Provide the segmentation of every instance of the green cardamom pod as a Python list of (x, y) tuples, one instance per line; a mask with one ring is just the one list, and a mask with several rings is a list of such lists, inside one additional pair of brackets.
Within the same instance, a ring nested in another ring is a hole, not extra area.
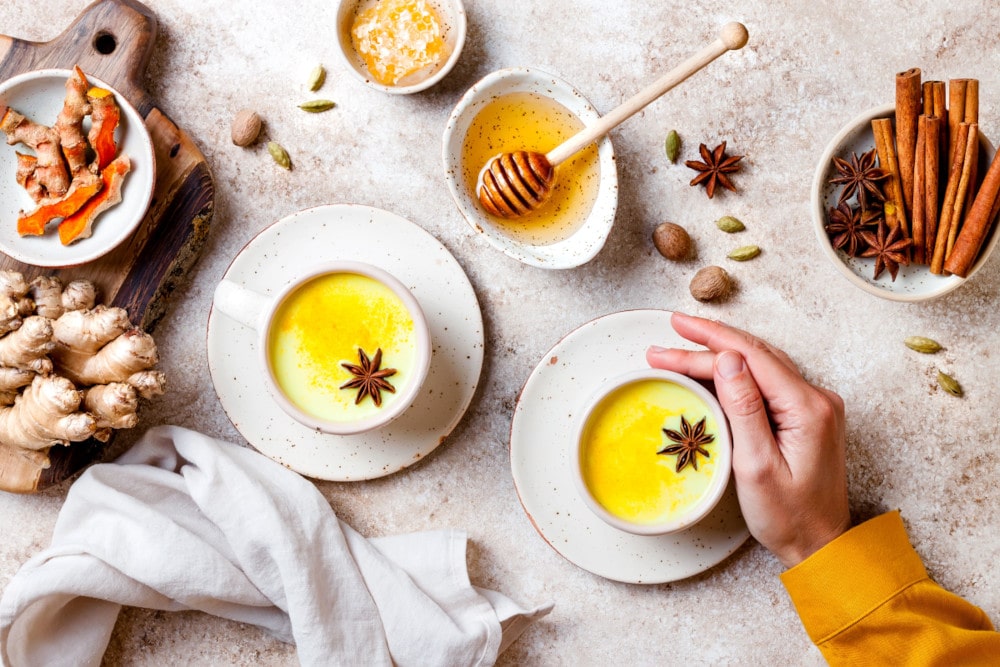
[(311, 72), (308, 81), (308, 87), (311, 92), (316, 92), (323, 86), (326, 76), (326, 72), (322, 65), (317, 65)]
[(668, 134), (665, 141), (665, 148), (667, 159), (672, 163), (676, 163), (679, 153), (681, 140), (676, 130), (671, 130)]
[(311, 100), (298, 105), (300, 109), (312, 113), (319, 113), (334, 108), (335, 104), (332, 100), (317, 99), (315, 100)]
[(732, 216), (723, 216), (716, 221), (716, 226), (725, 233), (737, 233), (745, 230), (745, 225), (738, 219)]
[(944, 391), (955, 396), (963, 397), (963, 391), (959, 383), (949, 375), (939, 370), (937, 376), (938, 383)]
[(271, 141), (267, 145), (267, 149), (276, 164), (287, 170), (291, 170), (292, 166), (290, 157), (286, 150), (278, 143)]
[(921, 336), (911, 336), (904, 339), (904, 344), (909, 348), (917, 352), (925, 354), (933, 354), (941, 350), (942, 346), (935, 340)]
[(733, 250), (726, 256), (730, 259), (737, 261), (747, 261), (756, 257), (760, 254), (761, 250), (757, 245), (746, 245)]

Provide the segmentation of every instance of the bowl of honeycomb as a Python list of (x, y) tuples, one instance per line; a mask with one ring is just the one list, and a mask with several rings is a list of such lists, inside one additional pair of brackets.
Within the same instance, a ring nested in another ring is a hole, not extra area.
[(425, 90), (438, 82), (452, 69), (460, 54), (465, 41), (467, 26), (466, 14), (461, 0), (341, 0), (337, 12), (337, 38), (343, 62), (349, 73), (373, 88), (392, 94), (408, 94)]

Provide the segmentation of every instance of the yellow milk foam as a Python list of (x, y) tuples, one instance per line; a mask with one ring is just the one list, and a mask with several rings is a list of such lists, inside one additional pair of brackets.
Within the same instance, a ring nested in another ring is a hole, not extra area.
[[(392, 404), (411, 377), (416, 355), (416, 340), (413, 320), (401, 299), (390, 289), (375, 279), (354, 273), (333, 273), (310, 280), (288, 297), (275, 314), (269, 336), (269, 356), (278, 385), (289, 399), (304, 412), (328, 421), (341, 422), (361, 419), (385, 409)], [(379, 347), (383, 353), (381, 368), (396, 368), (398, 373), (386, 379), (396, 388), (396, 393), (382, 391), (382, 407), (376, 407), (369, 396), (356, 406), (357, 389), (340, 389), (341, 385), (355, 377), (340, 365), (344, 362), (359, 365), (359, 346), (372, 359)]]
[[(707, 404), (687, 388), (672, 382), (661, 380), (642, 380), (621, 387), (606, 397), (592, 413), (581, 440), (581, 463), (585, 483), (596, 500), (612, 514), (632, 523), (651, 524), (672, 520), (693, 506), (704, 496), (715, 473), (718, 447), (718, 428)], [(679, 473), (675, 471), (677, 456), (656, 453), (672, 442), (661, 429), (680, 430), (681, 414), (693, 426), (707, 415), (706, 431), (717, 439), (703, 447), (712, 455), (707, 459), (699, 453), (697, 472), (689, 464)]]

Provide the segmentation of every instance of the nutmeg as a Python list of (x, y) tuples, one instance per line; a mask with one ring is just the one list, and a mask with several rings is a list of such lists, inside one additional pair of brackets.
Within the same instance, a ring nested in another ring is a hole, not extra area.
[(233, 143), (238, 146), (243, 147), (249, 146), (256, 141), (261, 129), (261, 120), (257, 113), (249, 109), (243, 109), (236, 114), (232, 122), (231, 129), (231, 138)]
[(725, 270), (717, 266), (708, 266), (701, 269), (695, 274), (690, 283), (690, 291), (693, 297), (701, 301), (712, 301), (723, 300), (729, 296), (733, 287), (731, 278)]
[(668, 259), (675, 261), (682, 261), (690, 257), (693, 249), (692, 241), (687, 231), (680, 225), (669, 222), (664, 222), (655, 228), (652, 236), (654, 245), (661, 255)]

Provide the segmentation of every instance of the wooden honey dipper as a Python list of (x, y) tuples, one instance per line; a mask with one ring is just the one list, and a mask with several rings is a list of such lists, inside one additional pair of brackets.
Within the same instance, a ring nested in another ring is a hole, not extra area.
[(601, 137), (677, 85), (728, 51), (741, 49), (748, 41), (748, 32), (743, 24), (732, 22), (724, 26), (716, 40), (640, 91), (592, 125), (582, 130), (546, 154), (530, 151), (518, 151), (499, 155), (491, 159), (480, 173), (477, 192), (480, 203), (491, 214), (506, 218), (519, 217), (539, 207), (546, 199), (551, 191), (555, 175), (555, 167)]

